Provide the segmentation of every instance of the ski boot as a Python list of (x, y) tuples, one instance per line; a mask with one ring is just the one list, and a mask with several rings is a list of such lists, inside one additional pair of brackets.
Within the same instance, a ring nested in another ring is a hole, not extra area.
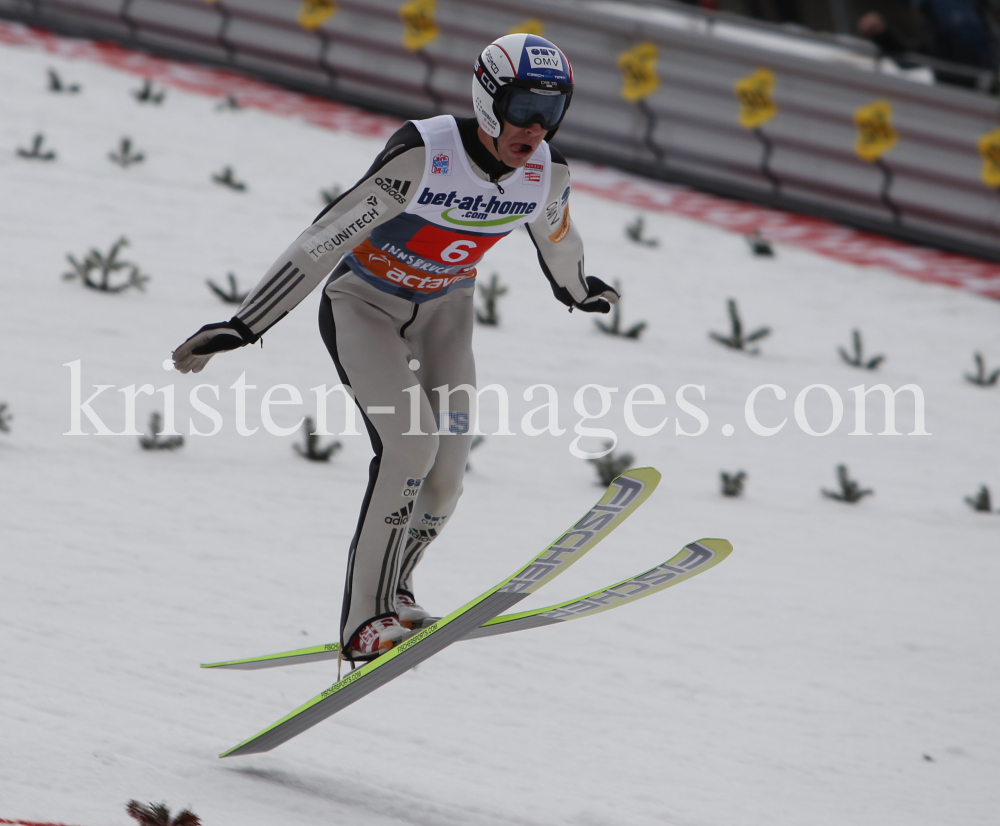
[(423, 628), (430, 616), (429, 612), (414, 601), (413, 594), (403, 591), (396, 591), (396, 606), (400, 625), (407, 629), (417, 630)]
[(402, 641), (408, 636), (407, 628), (401, 625), (397, 617), (392, 615), (372, 620), (362, 626), (349, 642), (347, 659), (361, 661), (373, 659), (389, 650)]

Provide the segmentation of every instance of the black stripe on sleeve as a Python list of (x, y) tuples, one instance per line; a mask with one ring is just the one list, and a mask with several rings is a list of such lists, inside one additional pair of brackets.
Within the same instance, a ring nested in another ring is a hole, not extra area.
[[(243, 311), (243, 319), (248, 326), (254, 324), (266, 310), (262, 311), (261, 308), (283, 289), (288, 282), (299, 272), (298, 268), (293, 268), (280, 282), (275, 285), (274, 283), (277, 277), (271, 279), (266, 286), (255, 298), (252, 304)], [(287, 268), (287, 266), (282, 268), (282, 274)], [(264, 291), (269, 288), (269, 291)]]
[(266, 300), (265, 295), (272, 287), (279, 278), (285, 273), (288, 268), (292, 266), (292, 262), (288, 261), (285, 265), (281, 267), (275, 275), (262, 287), (249, 306), (242, 311), (245, 316), (255, 313), (255, 308), (259, 306), (262, 300)]
[[(288, 279), (290, 279), (298, 273), (298, 277), (293, 281), (265, 307), (260, 310), (256, 315), (246, 321), (248, 326), (253, 324), (262, 319), (282, 301), (305, 279), (305, 273), (299, 273), (299, 269), (295, 269), (289, 274)], [(287, 279), (277, 289), (283, 286), (287, 283)]]

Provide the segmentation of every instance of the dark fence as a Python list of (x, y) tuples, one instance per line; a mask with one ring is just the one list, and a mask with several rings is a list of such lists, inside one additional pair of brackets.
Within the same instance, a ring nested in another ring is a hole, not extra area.
[(566, 154), (731, 196), (820, 216), (916, 242), (1000, 261), (1000, 104), (996, 98), (971, 90), (917, 82), (877, 71), (876, 61), (829, 44), (781, 40), (777, 34), (664, 9), (577, 0), (493, 0), (489, 4), (464, 0), (115, 0), (0, 0), (0, 16), (75, 35), (114, 40), (151, 52), (227, 67), (291, 87), (407, 118), (444, 113), (471, 115), (471, 66), (483, 45), (509, 31), (535, 30), (560, 45), (573, 62), (578, 91), (557, 140)]

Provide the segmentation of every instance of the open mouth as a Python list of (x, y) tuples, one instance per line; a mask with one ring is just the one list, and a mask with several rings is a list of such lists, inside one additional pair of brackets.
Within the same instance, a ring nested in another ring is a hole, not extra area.
[(509, 147), (514, 155), (530, 155), (534, 150), (530, 144), (522, 143), (514, 143)]

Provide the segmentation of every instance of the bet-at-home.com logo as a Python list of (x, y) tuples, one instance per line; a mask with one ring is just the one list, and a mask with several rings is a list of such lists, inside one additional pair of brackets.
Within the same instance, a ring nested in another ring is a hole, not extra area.
[(420, 204), (446, 207), (441, 213), (441, 218), (448, 223), (465, 226), (496, 226), (516, 221), (534, 212), (537, 206), (537, 202), (525, 202), (499, 198), (492, 194), (487, 202), (483, 195), (459, 197), (456, 191), (446, 192), (433, 192), (426, 186), (416, 201)]

